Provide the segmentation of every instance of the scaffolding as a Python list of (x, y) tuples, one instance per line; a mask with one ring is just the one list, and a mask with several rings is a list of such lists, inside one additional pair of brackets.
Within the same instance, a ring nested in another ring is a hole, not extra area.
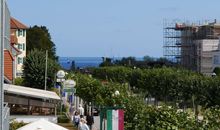
[(180, 36), (181, 31), (175, 29), (175, 24), (177, 21), (168, 22), (167, 20), (164, 20), (163, 25), (164, 29), (163, 27), (163, 34), (164, 38), (163, 41), (164, 39), (163, 43), (164, 42), (163, 46), (164, 50), (163, 55), (168, 59), (174, 62), (175, 62), (179, 63), (180, 62), (181, 50), (181, 34)]
[[(220, 24), (217, 24), (216, 20), (212, 23), (207, 21), (206, 19), (205, 21), (191, 22), (185, 21), (183, 22), (179, 20), (167, 21), (169, 20), (164, 20), (163, 24), (164, 28), (163, 29), (164, 41), (163, 45), (164, 51), (163, 53), (166, 58), (172, 61), (177, 63), (186, 68), (200, 72), (204, 70), (210, 71), (211, 68), (210, 68), (212, 60), (212, 51), (216, 50), (218, 44), (220, 32)], [(207, 52), (207, 48), (213, 48), (208, 50)], [(208, 62), (208, 65), (203, 64)]]

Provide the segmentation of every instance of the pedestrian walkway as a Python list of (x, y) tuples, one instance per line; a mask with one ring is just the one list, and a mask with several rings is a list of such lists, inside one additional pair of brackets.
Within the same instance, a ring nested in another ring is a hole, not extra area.
[(76, 128), (74, 128), (73, 124), (69, 123), (58, 123), (58, 125), (62, 126), (68, 129), (69, 130), (79, 130)]
[[(94, 120), (93, 129), (91, 130), (100, 130), (100, 127), (99, 129), (100, 125), (100, 117), (98, 116), (94, 116)], [(74, 128), (73, 124), (69, 123), (58, 123), (58, 125), (62, 126), (70, 130), (79, 130), (76, 128)]]
[(100, 117), (98, 116), (94, 116), (94, 121), (93, 130), (100, 130), (100, 127), (99, 129), (100, 125)]

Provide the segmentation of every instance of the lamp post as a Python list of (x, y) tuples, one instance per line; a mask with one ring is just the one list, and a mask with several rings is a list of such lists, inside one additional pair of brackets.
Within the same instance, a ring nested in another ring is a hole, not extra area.
[(66, 73), (62, 70), (60, 70), (58, 71), (56, 77), (57, 75), (57, 82), (60, 82), (61, 84), (59, 88), (59, 92), (61, 100), (60, 105), (60, 114), (62, 114), (62, 92), (61, 94), (62, 90), (62, 82), (66, 80), (64, 78)]
[(116, 95), (114, 96), (119, 96), (120, 94), (120, 93), (117, 89), (114, 94)]
[(44, 87), (45, 91), (47, 88), (47, 68), (48, 54), (48, 50), (46, 50), (46, 54), (45, 65), (45, 87), (44, 85), (45, 89)]
[(211, 75), (213, 77), (217, 76), (215, 75), (217, 74), (213, 72)]
[(64, 82), (64, 86), (63, 91), (69, 94), (67, 94), (68, 99), (70, 94), (72, 99), (71, 98), (71, 102), (69, 102), (70, 106), (71, 109), (73, 105), (74, 95), (74, 94), (76, 91), (74, 87), (76, 86), (76, 82), (73, 80), (69, 79), (65, 81)]

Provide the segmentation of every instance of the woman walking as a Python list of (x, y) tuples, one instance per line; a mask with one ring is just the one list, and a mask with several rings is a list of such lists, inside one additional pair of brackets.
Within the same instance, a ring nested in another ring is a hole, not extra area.
[(81, 118), (80, 121), (79, 126), (79, 130), (90, 130), (87, 124), (86, 125), (87, 121), (83, 118)]

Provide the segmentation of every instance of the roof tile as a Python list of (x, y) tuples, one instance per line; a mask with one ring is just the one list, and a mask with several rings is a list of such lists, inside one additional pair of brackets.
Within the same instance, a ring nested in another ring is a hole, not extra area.
[(11, 16), (10, 23), (11, 29), (27, 29), (28, 27), (14, 18), (12, 17)]

